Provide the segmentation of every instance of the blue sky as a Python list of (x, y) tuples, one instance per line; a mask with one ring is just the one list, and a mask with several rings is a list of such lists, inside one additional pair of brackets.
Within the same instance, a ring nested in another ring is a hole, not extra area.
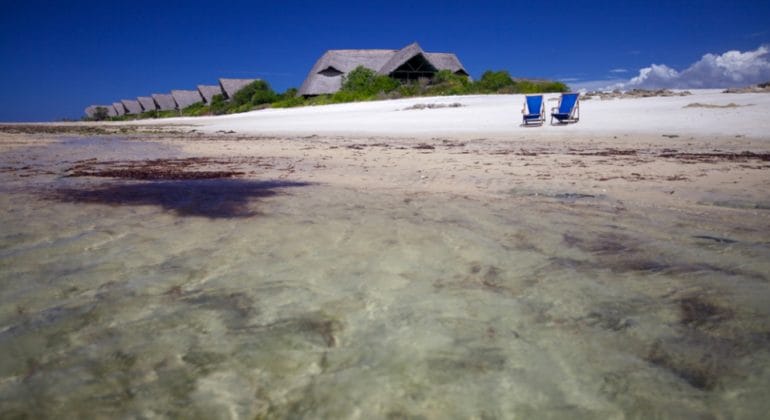
[(640, 69), (659, 63), (681, 72), (708, 53), (720, 55), (730, 50), (753, 51), (770, 43), (770, 1), (558, 1), (439, 1), (337, 2), (331, 0), (222, 2), (174, 1), (3, 1), (0, 17), (0, 93), (0, 121), (37, 121), (81, 117), (84, 106), (179, 89), (192, 89), (198, 84), (214, 84), (219, 77), (261, 77), (279, 91), (299, 86), (316, 59), (327, 49), (368, 48), (400, 48), (416, 40), (428, 52), (455, 52), (473, 77), (478, 77), (485, 69), (508, 70), (513, 76), (555, 78), (577, 86), (592, 81), (625, 80), (638, 75)]

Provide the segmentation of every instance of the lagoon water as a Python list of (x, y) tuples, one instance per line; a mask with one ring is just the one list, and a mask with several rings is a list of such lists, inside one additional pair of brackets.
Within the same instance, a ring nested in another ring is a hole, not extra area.
[[(113, 418), (117, 417), (254, 418), (760, 418), (770, 410), (766, 392), (770, 385), (770, 246), (766, 210), (704, 206), (702, 210), (628, 206), (610, 197), (511, 191), (496, 198), (354, 190), (327, 185), (269, 180), (139, 181), (61, 177), (55, 168), (72, 163), (52, 148), (44, 165), (55, 170), (20, 178), (15, 170), (0, 174), (0, 417)], [(108, 159), (111, 144), (74, 139)], [(139, 144), (130, 152), (139, 159), (146, 153)], [(11, 155), (5, 157), (6, 168), (15, 165)]]

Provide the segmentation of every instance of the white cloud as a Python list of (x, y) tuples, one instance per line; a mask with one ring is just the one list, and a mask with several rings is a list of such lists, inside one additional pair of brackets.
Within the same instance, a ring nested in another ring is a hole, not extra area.
[(686, 69), (680, 72), (663, 64), (655, 64), (640, 70), (638, 75), (625, 82), (610, 87), (623, 89), (638, 88), (677, 88), (681, 89), (696, 88), (718, 88), (743, 86), (770, 81), (770, 48), (761, 45), (757, 50), (744, 52), (736, 51), (729, 51), (720, 55), (706, 54), (698, 61)]
[(617, 68), (609, 70), (610, 73), (614, 73), (616, 74), (623, 73), (627, 73), (628, 71), (627, 69), (621, 68)]

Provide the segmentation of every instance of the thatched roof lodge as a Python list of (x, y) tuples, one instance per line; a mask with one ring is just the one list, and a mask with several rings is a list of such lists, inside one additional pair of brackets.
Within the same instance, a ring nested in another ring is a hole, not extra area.
[(231, 99), (235, 94), (246, 86), (259, 79), (230, 79), (220, 78), (219, 82), (221, 89), (225, 96), (225, 99)]
[(139, 114), (142, 112), (142, 108), (140, 104), (137, 100), (133, 100), (125, 99), (120, 101), (126, 110), (127, 115), (128, 114)]
[(222, 87), (219, 85), (198, 85), (197, 88), (201, 96), (206, 104), (210, 104), (212, 100), (214, 95), (223, 95)]
[(197, 103), (203, 102), (203, 98), (198, 90), (172, 90), (171, 93), (179, 109), (183, 109)]
[(157, 109), (162, 111), (171, 110), (176, 110), (176, 105), (175, 100), (171, 94), (151, 94), (152, 97), (156, 104), (158, 108)]
[(152, 97), (138, 97), (137, 100), (141, 106), (143, 111), (144, 112), (153, 111), (157, 110), (157, 105)]
[(382, 50), (378, 49), (360, 50), (330, 50), (321, 56), (312, 68), (300, 88), (298, 94), (306, 96), (335, 93), (341, 88), (342, 77), (359, 66), (365, 67), (384, 75), (405, 81), (431, 77), (440, 70), (449, 70), (457, 74), (468, 76), (468, 74), (455, 54), (451, 53), (426, 53), (416, 42), (398, 50)]
[(112, 117), (117, 116), (116, 110), (113, 105), (93, 105), (86, 107), (84, 111), (87, 117), (94, 118), (96, 114), (98, 108), (103, 108), (107, 111), (107, 116)]

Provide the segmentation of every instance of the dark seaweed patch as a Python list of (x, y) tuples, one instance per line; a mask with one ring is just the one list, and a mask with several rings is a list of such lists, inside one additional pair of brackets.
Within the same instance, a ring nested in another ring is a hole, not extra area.
[(311, 185), (304, 182), (269, 181), (265, 182), (240, 180), (204, 180), (200, 181), (165, 181), (141, 183), (119, 183), (80, 188), (62, 188), (47, 194), (46, 198), (64, 202), (99, 204), (118, 206), (138, 206), (149, 205), (158, 206), (182, 216), (201, 216), (211, 218), (225, 218), (248, 217), (258, 215), (249, 206), (254, 199), (270, 197), (278, 194), (279, 189)]
[(732, 239), (720, 237), (711, 236), (707, 235), (696, 235), (692, 238), (699, 239), (700, 239), (712, 241), (722, 244), (731, 244), (739, 242), (737, 241)]
[[(77, 162), (68, 172), (68, 177), (107, 177), (140, 180), (184, 180), (228, 178), (244, 174), (243, 172), (231, 170), (228, 166), (237, 163), (229, 160), (200, 157), (192, 158), (160, 159), (149, 160), (114, 162), (110, 161), (102, 162), (92, 159)], [(219, 166), (221, 170), (209, 170), (214, 166)]]
[[(462, 287), (481, 288), (496, 293), (502, 293), (508, 290), (505, 285), (505, 279), (502, 270), (495, 266), (483, 266), (478, 263), (474, 263), (469, 268), (470, 275), (464, 278), (462, 282)], [(441, 282), (435, 283), (441, 288)]]
[(140, 180), (184, 180), (207, 179), (228, 178), (244, 174), (243, 172), (233, 171), (180, 171), (157, 169), (107, 169), (98, 171), (80, 171), (71, 173), (69, 176), (74, 177), (82, 177), (86, 176), (97, 177), (105, 177), (129, 179)]
[(636, 241), (627, 236), (615, 233), (608, 233), (604, 232), (590, 238), (586, 238), (569, 233), (563, 234), (563, 240), (566, 245), (572, 247), (576, 247), (584, 251), (601, 255), (623, 254), (625, 253), (637, 251)]
[(682, 299), (678, 301), (681, 314), (680, 322), (686, 326), (698, 328), (718, 323), (731, 318), (734, 314), (728, 309), (717, 306), (699, 297), (695, 296)]
[(624, 260), (616, 261), (611, 264), (611, 270), (618, 272), (626, 272), (631, 271), (655, 273), (674, 270), (673, 266), (664, 262), (652, 260), (636, 259)]
[(695, 388), (703, 390), (712, 390), (717, 384), (720, 377), (728, 372), (728, 367), (720, 356), (726, 352), (714, 349), (704, 343), (694, 343), (689, 340), (680, 339), (667, 343), (660, 341), (655, 342), (647, 355), (645, 359), (649, 362), (674, 374)]

